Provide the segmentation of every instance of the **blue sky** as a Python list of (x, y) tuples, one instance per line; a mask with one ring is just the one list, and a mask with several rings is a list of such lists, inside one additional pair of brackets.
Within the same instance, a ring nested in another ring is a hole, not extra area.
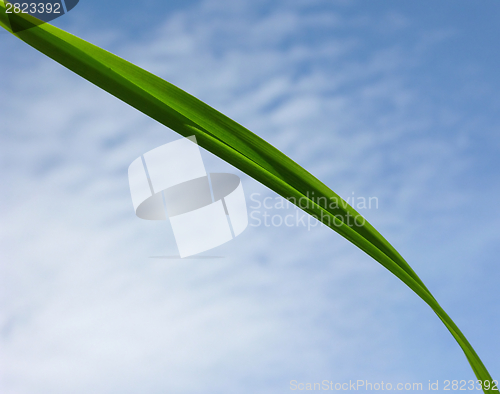
[[(0, 90), (0, 387), (6, 394), (110, 393), (290, 393), (290, 381), (307, 382), (362, 380), (397, 383), (438, 381), (475, 379), (461, 350), (431, 310), (389, 272), (328, 228), (250, 226), (239, 237), (207, 254), (225, 258), (178, 260), (150, 258), (178, 253), (168, 222), (146, 222), (135, 217), (128, 189), (127, 168), (142, 153), (180, 137), (76, 76), (8, 34), (0, 33)], [(500, 219), (498, 174), (500, 142), (498, 49), (500, 3), (496, 1), (264, 1), (207, 0), (166, 3), (154, 0), (141, 3), (84, 1), (55, 24), (140, 65), (202, 99), (275, 145), (344, 197), (377, 197), (378, 207), (360, 212), (402, 253), (472, 343), (495, 379), (500, 377), (498, 264)], [(249, 198), (277, 197), (260, 184), (208, 153), (202, 153), (208, 171), (236, 173), (241, 177), (251, 212), (257, 211)], [(270, 216), (297, 215), (295, 208), (266, 210)]]

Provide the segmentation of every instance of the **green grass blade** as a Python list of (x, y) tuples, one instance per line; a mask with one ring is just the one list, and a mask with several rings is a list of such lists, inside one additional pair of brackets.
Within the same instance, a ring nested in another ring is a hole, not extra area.
[[(168, 82), (104, 50), (49, 24), (35, 25), (36, 19), (28, 15), (14, 15), (9, 19), (6, 14), (4, 2), (0, 0), (0, 25), (31, 46), (94, 84), (166, 126), (184, 136), (196, 135), (198, 144), (257, 180), (333, 229), (372, 257), (400, 279), (429, 305), (439, 317), (462, 348), (478, 380), (491, 382), (492, 378), (476, 353), (465, 337), (409, 265), (384, 237), (357, 212), (329, 188), (284, 154), (250, 131), (211, 107)], [(19, 33), (12, 33), (11, 22), (17, 25)], [(498, 390), (484, 389), (485, 393), (498, 393)]]

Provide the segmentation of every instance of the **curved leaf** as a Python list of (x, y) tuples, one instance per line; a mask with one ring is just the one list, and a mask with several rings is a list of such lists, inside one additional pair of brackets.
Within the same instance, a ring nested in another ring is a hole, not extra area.
[[(357, 212), (335, 193), (307, 171), (277, 149), (247, 129), (201, 101), (162, 79), (104, 50), (49, 24), (38, 25), (37, 20), (29, 15), (6, 16), (4, 2), (0, 0), (0, 25), (31, 46), (94, 84), (166, 126), (184, 136), (196, 135), (198, 144), (241, 170), (298, 206), (350, 241), (376, 260), (400, 279), (429, 305), (445, 325), (461, 347), (479, 381), (492, 381), (492, 378), (476, 353), (465, 337), (409, 265), (384, 237)], [(484, 389), (484, 393), (493, 393), (499, 390)], [(16, 24), (14, 34), (10, 22)]]

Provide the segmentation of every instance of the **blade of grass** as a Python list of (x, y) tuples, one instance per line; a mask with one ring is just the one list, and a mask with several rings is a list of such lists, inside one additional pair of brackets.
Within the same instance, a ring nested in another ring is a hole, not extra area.
[[(491, 382), (492, 378), (476, 353), (465, 337), (409, 265), (387, 240), (357, 212), (329, 188), (284, 154), (250, 131), (204, 103), (168, 82), (104, 50), (49, 24), (38, 25), (37, 20), (29, 15), (11, 15), (10, 21), (6, 14), (4, 1), (0, 0), (0, 25), (25, 42), (49, 57), (106, 91), (166, 126), (184, 136), (196, 135), (198, 144), (241, 170), (298, 206), (350, 241), (381, 264), (400, 279), (429, 305), (445, 325), (461, 347), (478, 380)], [(485, 393), (500, 392), (492, 389), (484, 389)], [(12, 32), (11, 23), (15, 25), (17, 33)]]

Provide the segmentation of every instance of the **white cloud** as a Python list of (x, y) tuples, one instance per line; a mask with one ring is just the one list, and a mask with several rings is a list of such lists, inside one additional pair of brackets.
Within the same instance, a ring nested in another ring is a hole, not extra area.
[[(128, 192), (126, 167), (141, 154), (178, 136), (45, 59), (2, 39), (11, 56), (1, 62), (12, 78), (2, 80), (0, 147), (2, 188), (0, 214), (1, 262), (0, 357), (3, 391), (8, 394), (40, 393), (233, 392), (289, 392), (289, 380), (307, 381), (365, 379), (399, 382), (472, 377), (470, 369), (450, 335), (424, 304), (383, 268), (327, 228), (248, 228), (240, 237), (210, 253), (223, 259), (177, 260), (149, 258), (177, 254), (168, 224), (136, 220)], [(469, 268), (458, 269), (447, 284), (438, 282), (472, 257), (494, 241), (499, 217), (484, 225), (475, 239), (463, 226), (464, 211), (478, 193), (493, 193), (485, 190), (469, 191), (455, 181), (474, 172), (474, 162), (452, 138), (432, 133), (441, 126), (440, 115), (452, 126), (465, 118), (454, 107), (431, 111), (430, 97), (411, 80), (421, 45), (364, 48), (350, 20), (337, 12), (317, 10), (302, 18), (305, 2), (280, 2), (262, 16), (258, 8), (267, 3), (206, 1), (193, 8), (170, 15), (149, 41), (138, 40), (119, 49), (120, 54), (200, 97), (276, 145), (342, 195), (378, 196), (381, 209), (362, 212), (396, 245), (450, 307), (492, 372), (499, 370), (493, 332), (466, 324), (471, 315), (487, 326), (493, 318), (483, 307), (474, 315), (457, 301), (466, 300)], [(478, 273), (474, 288), (478, 303), (497, 299), (478, 292), (483, 284), (494, 290), (487, 273)], [(254, 192), (275, 196), (240, 172), (247, 196)], [(207, 170), (238, 172), (205, 152)], [(392, 13), (393, 28), (404, 29), (406, 20)], [(335, 35), (339, 25), (350, 26), (341, 39)], [(469, 254), (457, 249), (457, 240), (471, 248)], [(324, 29), (321, 35), (308, 33), (314, 28)], [(16, 68), (28, 56), (29, 64)]]

